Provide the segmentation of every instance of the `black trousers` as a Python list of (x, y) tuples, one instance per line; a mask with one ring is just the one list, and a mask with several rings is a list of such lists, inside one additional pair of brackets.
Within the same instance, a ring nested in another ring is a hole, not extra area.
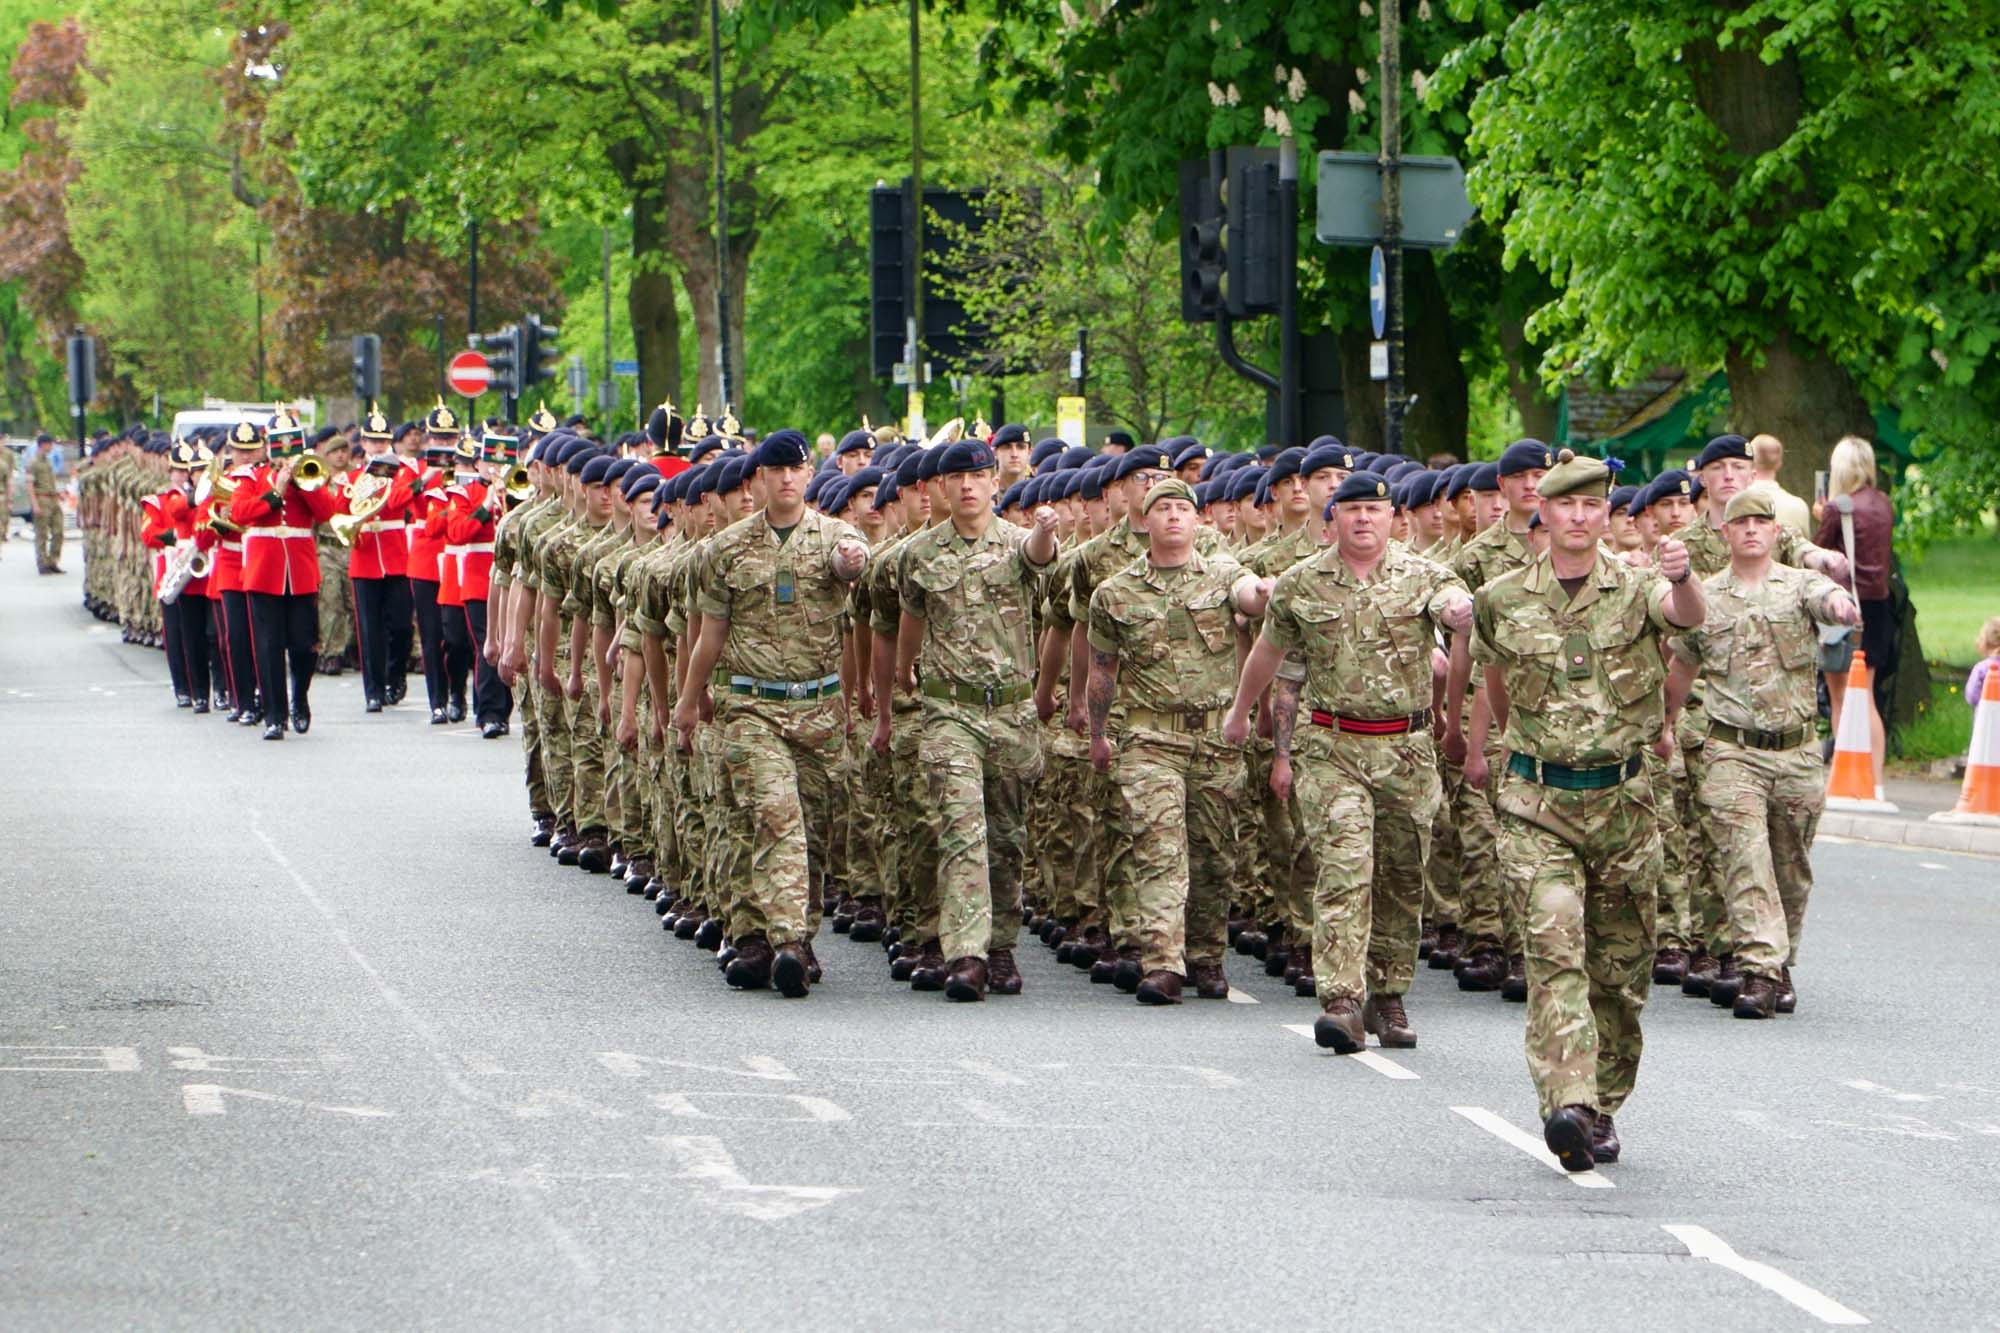
[(388, 684), (402, 679), (406, 673), (412, 615), (410, 582), (404, 575), (379, 578), (356, 578), (352, 580), (355, 606), (355, 627), (365, 698), (385, 699)]
[[(318, 627), (316, 594), (247, 593), (256, 649), (257, 672), (262, 698), (263, 717), (268, 724), (285, 725), (289, 712), (304, 710), (316, 662), (315, 646)], [(287, 684), (287, 658), (289, 662), (289, 708)]]
[(222, 592), (222, 605), (224, 621), (223, 655), (232, 709), (242, 711), (251, 708), (257, 686), (256, 659), (246, 594), (239, 590)]
[(213, 623), (210, 598), (184, 591), (174, 604), (164, 607), (170, 658), (177, 657), (182, 661), (187, 693), (196, 700), (207, 699), (210, 688), (210, 635)]
[(439, 609), (448, 687), (451, 698), (462, 703), (466, 699), (467, 684), (477, 658), (476, 646), (472, 638), (468, 620), (462, 603), (457, 606), (440, 604)]
[(475, 719), (481, 724), (493, 721), (506, 722), (511, 715), (514, 701), (511, 691), (501, 679), (496, 667), (485, 661), (483, 647), (487, 634), (487, 600), (466, 600), (464, 607), (464, 619), (470, 637), (474, 676), (473, 694)]
[(161, 602), (160, 606), (163, 647), (169, 669), (171, 685), (177, 700), (192, 698), (182, 643), (183, 629), (178, 598), (174, 603)]
[(434, 711), (444, 709), (453, 697), (463, 699), (466, 679), (470, 664), (463, 656), (462, 644), (456, 653), (446, 640), (445, 617), (454, 608), (442, 608), (437, 604), (438, 581), (418, 578), (410, 578), (430, 709)]

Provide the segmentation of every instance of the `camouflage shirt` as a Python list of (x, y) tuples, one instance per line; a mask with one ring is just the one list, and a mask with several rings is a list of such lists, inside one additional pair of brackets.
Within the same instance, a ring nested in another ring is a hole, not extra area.
[(515, 582), (517, 569), (524, 557), (524, 532), (544, 509), (556, 502), (550, 495), (540, 495), (504, 514), (496, 525), (494, 540), (494, 559), (490, 577), (490, 588), (494, 593)]
[(542, 570), (551, 537), (559, 529), (575, 522), (560, 499), (552, 496), (550, 504), (523, 523), (519, 539), (522, 554), (518, 569), (520, 580), (531, 590), (540, 592)]
[(569, 591), (562, 604), (564, 613), (583, 616), (593, 627), (609, 627), (609, 621), (601, 617), (599, 565), (609, 553), (625, 542), (625, 533), (614, 523), (608, 522), (580, 546), (574, 561)]
[(573, 596), (573, 586), (580, 557), (588, 543), (601, 535), (602, 529), (580, 519), (551, 528), (544, 537), (540, 547), (537, 568), (538, 587), (542, 595), (557, 601), (562, 625), (566, 627), (578, 608)]
[(1242, 553), (1240, 558), (1243, 565), (1260, 576), (1275, 578), (1299, 563), (1313, 558), (1326, 549), (1318, 543), (1315, 532), (1318, 525), (1309, 522), (1288, 533), (1279, 531)]
[[(1671, 536), (1685, 544), (1695, 575), (1705, 580), (1730, 566), (1731, 556), (1722, 530), (1699, 516)], [(1772, 553), (1775, 563), (1795, 567), (1803, 567), (1805, 560), (1820, 549), (1781, 524)]]
[(730, 627), (718, 665), (729, 673), (767, 681), (797, 682), (823, 679), (839, 670), (842, 645), (840, 630), (849, 586), (833, 574), (833, 549), (840, 540), (859, 537), (847, 524), (806, 509), (788, 536), (781, 537), (761, 510), (715, 536), (696, 576), (698, 614), (727, 621)]
[(1501, 576), (1524, 567), (1536, 556), (1524, 533), (1517, 533), (1509, 529), (1504, 518), (1462, 543), (1450, 557), (1452, 569), (1469, 590), (1476, 591)]
[(911, 538), (904, 552), (897, 591), (901, 612), (926, 622), (918, 663), (922, 678), (980, 686), (1011, 686), (1032, 678), (1036, 662), (1031, 636), (1031, 607), (1043, 570), (1029, 563), (1025, 549), (1029, 533), (996, 517), (977, 538), (963, 538), (950, 521)]
[(1092, 648), (1119, 661), (1116, 712), (1132, 706), (1164, 712), (1194, 712), (1225, 708), (1232, 700), (1237, 672), (1231, 587), (1246, 571), (1228, 554), (1204, 556), (1195, 551), (1182, 566), (1160, 569), (1144, 558), (1135, 561), (1100, 584), (1091, 596), (1087, 633)]
[(1365, 580), (1358, 578), (1333, 547), (1285, 571), (1273, 587), (1261, 637), (1288, 653), (1283, 676), (1304, 681), (1300, 706), (1361, 718), (1394, 718), (1428, 709), (1432, 696), (1431, 650), (1446, 607), (1466, 588), (1451, 570), (1392, 545)]
[(1746, 585), (1728, 568), (1704, 580), (1708, 611), (1701, 627), (1678, 632), (1668, 643), (1675, 655), (1701, 669), (1707, 713), (1712, 720), (1750, 730), (1782, 730), (1811, 723), (1817, 715), (1817, 620), (1831, 620), (1831, 602), (1842, 590), (1824, 575), (1773, 563), (1761, 584)]
[[(1108, 529), (1080, 545), (1070, 566), (1069, 592), (1070, 604), (1064, 617), (1051, 620), (1061, 628), (1088, 623), (1090, 600), (1098, 584), (1146, 554), (1150, 543), (1149, 535), (1132, 527), (1129, 518), (1121, 518)], [(1222, 538), (1213, 529), (1204, 527), (1196, 531), (1194, 550), (1201, 555), (1215, 555), (1223, 550)]]
[(1636, 569), (1601, 553), (1573, 600), (1565, 593), (1546, 555), (1476, 591), (1472, 654), (1476, 663), (1501, 668), (1509, 703), (1502, 744), (1508, 750), (1545, 761), (1579, 767), (1605, 766), (1625, 761), (1660, 734), (1664, 716), (1663, 636), (1673, 631), (1664, 614), (1670, 586), (1654, 572)]

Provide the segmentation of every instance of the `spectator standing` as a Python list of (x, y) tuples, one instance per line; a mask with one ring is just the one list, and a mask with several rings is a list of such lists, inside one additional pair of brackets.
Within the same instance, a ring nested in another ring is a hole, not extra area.
[[(1836, 444), (1830, 462), (1829, 501), (1821, 511), (1815, 544), (1830, 550), (1845, 550), (1841, 507), (1832, 502), (1846, 496), (1852, 503), (1853, 544), (1851, 573), (1854, 592), (1862, 610), (1861, 649), (1865, 655), (1871, 678), (1871, 731), (1874, 774), (1878, 788), (1882, 781), (1885, 745), (1883, 717), (1887, 704), (1886, 683), (1897, 670), (1898, 627), (1889, 589), (1894, 514), (1892, 502), (1877, 483), (1876, 458), (1871, 444), (1855, 436), (1846, 436)], [(1828, 680), (1834, 730), (1837, 735), (1845, 692), (1839, 681)]]
[(1779, 522), (1801, 539), (1809, 538), (1812, 530), (1812, 511), (1804, 500), (1784, 489), (1778, 480), (1783, 461), (1783, 444), (1776, 436), (1766, 433), (1755, 436), (1749, 444), (1756, 485), (1763, 487), (1771, 497)]

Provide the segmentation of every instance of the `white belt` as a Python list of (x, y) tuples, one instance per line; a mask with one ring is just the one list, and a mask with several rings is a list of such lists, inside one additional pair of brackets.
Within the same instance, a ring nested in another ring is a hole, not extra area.
[(305, 528), (278, 526), (249, 527), (244, 532), (245, 539), (258, 537), (271, 538), (312, 538), (315, 531), (311, 528)]
[(243, 549), (243, 545), (241, 541), (223, 541), (219, 543), (220, 549), (231, 552), (237, 553), (241, 553)]
[(375, 521), (365, 522), (361, 527), (360, 531), (367, 533), (404, 530), (406, 526), (406, 520), (389, 520), (387, 521)]
[(492, 554), (494, 550), (494, 543), (490, 542), (448, 546), (444, 549), (448, 555), (461, 556), (474, 553), (481, 553)]

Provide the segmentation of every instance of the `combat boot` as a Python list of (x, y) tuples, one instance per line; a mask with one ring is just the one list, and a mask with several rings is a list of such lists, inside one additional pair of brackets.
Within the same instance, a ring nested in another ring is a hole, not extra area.
[(1147, 973), (1134, 989), (1138, 1004), (1150, 1006), (1178, 1005), (1182, 1002), (1182, 977), (1177, 973), (1162, 969)]
[(1365, 1049), (1366, 1041), (1361, 1005), (1351, 998), (1338, 998), (1327, 1003), (1322, 1014), (1315, 1022), (1313, 1034), (1317, 1046), (1333, 1050), (1340, 1055), (1354, 1054)]
[(899, 953), (890, 960), (889, 974), (893, 982), (909, 983), (919, 961), (919, 954), (913, 951)]
[(625, 886), (628, 894), (638, 895), (645, 893), (649, 885), (654, 882), (654, 870), (650, 858), (642, 855), (631, 858), (626, 866)]
[(819, 985), (823, 976), (823, 970), (817, 959), (811, 941), (802, 941), (801, 946), (807, 963), (808, 979), (812, 985)]
[(1015, 961), (1013, 949), (996, 948), (990, 950), (987, 962), (988, 990), (993, 995), (1018, 995), (1022, 993), (1024, 983)]
[(1777, 1011), (1777, 984), (1769, 977), (1754, 974), (1743, 977), (1740, 990), (1733, 1004), (1733, 1016), (1742, 1019), (1762, 1019), (1774, 1017)]
[(1439, 925), (1437, 941), (1428, 959), (1430, 968), (1438, 970), (1450, 970), (1457, 965), (1463, 945), (1462, 935), (1454, 924), (1447, 923)]
[(849, 931), (850, 938), (856, 942), (868, 943), (880, 941), (886, 928), (886, 919), (881, 907), (872, 901), (857, 904), (853, 921)]
[(1688, 963), (1681, 984), (1682, 994), (1692, 997), (1707, 997), (1720, 965), (1717, 959), (1698, 945)]
[(1363, 1006), (1362, 1015), (1364, 1030), (1376, 1036), (1383, 1047), (1395, 1049), (1414, 1049), (1417, 1045), (1417, 1035), (1410, 1023), (1400, 995), (1372, 995)]
[(1093, 984), (1111, 984), (1114, 980), (1121, 958), (1119, 951), (1106, 940), (1100, 947), (1090, 962), (1088, 969), (1089, 979)]
[(605, 873), (610, 867), (611, 850), (602, 830), (587, 830), (583, 833), (574, 864), (579, 868), (593, 874)]
[(1775, 1000), (1775, 1009), (1778, 1014), (1789, 1014), (1795, 1012), (1797, 1005), (1797, 995), (1788, 965), (1782, 967)]
[(1418, 959), (1428, 959), (1436, 945), (1438, 937), (1438, 931), (1434, 922), (1427, 920), (1422, 925), (1418, 946)]
[(1596, 1130), (1597, 1116), (1592, 1108), (1581, 1105), (1569, 1105), (1561, 1108), (1545, 1121), (1544, 1142), (1566, 1171), (1576, 1173), (1591, 1170), (1596, 1163), (1592, 1143)]
[(1485, 992), (1497, 989), (1505, 982), (1507, 971), (1507, 959), (1498, 949), (1483, 947), (1473, 951), (1469, 957), (1459, 963), (1455, 971), (1457, 985), (1460, 990), (1471, 992)]
[(694, 933), (693, 940), (697, 948), (713, 952), (720, 948), (724, 932), (724, 923), (720, 917), (710, 917), (702, 921)]
[(612, 877), (622, 880), (626, 877), (627, 859), (622, 845), (615, 842), (608, 843), (609, 861), (608, 871)]
[(725, 980), (730, 987), (746, 990), (761, 990), (771, 986), (774, 958), (774, 953), (766, 938), (761, 935), (751, 935), (738, 942), (737, 955), (725, 970)]
[(1653, 979), (1655, 983), (1678, 986), (1685, 977), (1689, 961), (1688, 955), (1682, 950), (1674, 947), (1668, 947), (1657, 950), (1653, 971)]
[(1274, 926), (1266, 932), (1263, 958), (1265, 974), (1272, 977), (1283, 977), (1295, 947), (1291, 934), (1286, 928)]
[(947, 999), (959, 1002), (982, 1001), (985, 997), (988, 980), (988, 971), (984, 960), (970, 955), (952, 960), (944, 989)]
[(802, 998), (808, 994), (812, 980), (813, 964), (806, 946), (798, 942), (789, 942), (777, 948), (770, 969), (770, 984), (787, 998)]
[(1525, 1002), (1528, 989), (1525, 973), (1525, 958), (1520, 953), (1508, 956), (1506, 974), (1501, 987), (1501, 993), (1503, 1000), (1511, 1002)]
[[(1076, 967), (1093, 973), (1092, 980), (1096, 980), (1095, 965), (1105, 954), (1109, 944), (1103, 929), (1097, 926), (1091, 926), (1085, 929), (1080, 939), (1072, 943), (1069, 962)], [(1110, 979), (1108, 974), (1103, 978), (1107, 983)], [(1115, 950), (1111, 961), (1115, 964)]]
[(1317, 993), (1316, 973), (1309, 962), (1293, 979), (1292, 986), (1295, 996), (1302, 998), (1314, 998)]
[(1282, 975), (1285, 984), (1296, 984), (1302, 973), (1309, 978), (1312, 974), (1309, 945), (1303, 941), (1295, 941), (1290, 949)]
[(668, 919), (672, 932), (677, 939), (686, 941), (694, 938), (704, 920), (698, 912), (692, 911)]
[(562, 866), (576, 866), (581, 840), (576, 830), (572, 828), (564, 828), (558, 830), (550, 845), (550, 853)]
[(942, 955), (939, 941), (932, 939), (924, 942), (919, 951), (914, 969), (910, 977), (911, 990), (921, 992), (934, 992), (942, 990), (946, 983), (948, 969)]
[(1600, 1113), (1595, 1117), (1591, 1135), (1592, 1155), (1596, 1164), (1614, 1164), (1618, 1161), (1622, 1145), (1617, 1135), (1613, 1118), (1610, 1114)]
[(1193, 984), (1196, 997), (1204, 999), (1227, 999), (1229, 992), (1229, 987), (1222, 964), (1218, 962), (1196, 962), (1190, 964), (1190, 979)]
[(1233, 946), (1239, 954), (1248, 957), (1262, 956), (1259, 951), (1266, 947), (1266, 938), (1253, 922), (1246, 922), (1245, 927), (1236, 936), (1233, 942)]
[(1131, 994), (1136, 991), (1144, 975), (1139, 950), (1135, 947), (1128, 947), (1118, 952), (1111, 983), (1121, 992)]
[(1743, 987), (1744, 975), (1739, 971), (1733, 954), (1720, 955), (1718, 971), (1710, 986), (1708, 997), (1715, 1006), (1725, 1008), (1732, 1007)]
[(538, 814), (534, 819), (533, 830), (531, 834), (531, 846), (546, 848), (555, 836), (554, 820), (552, 816)]
[(857, 906), (852, 899), (843, 897), (838, 903), (832, 915), (832, 927), (835, 934), (849, 934), (856, 918)]

